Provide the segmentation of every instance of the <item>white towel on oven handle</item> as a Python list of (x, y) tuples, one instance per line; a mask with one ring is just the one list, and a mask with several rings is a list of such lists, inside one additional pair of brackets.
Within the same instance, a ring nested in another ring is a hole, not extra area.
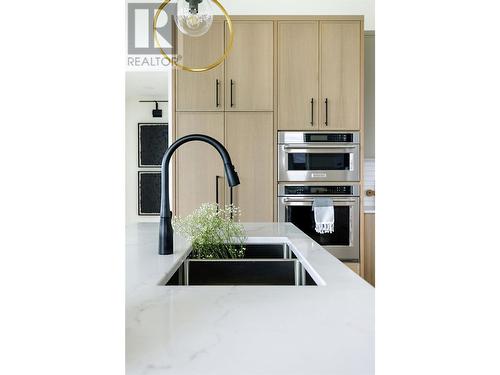
[(321, 234), (330, 233), (334, 233), (334, 207), (332, 198), (320, 197), (322, 198), (314, 198), (312, 209), (314, 211), (315, 229), (316, 232)]

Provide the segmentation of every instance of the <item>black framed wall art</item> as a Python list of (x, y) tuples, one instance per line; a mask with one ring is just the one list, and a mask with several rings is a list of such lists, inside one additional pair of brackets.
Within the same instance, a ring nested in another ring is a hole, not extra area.
[(138, 171), (138, 216), (158, 216), (160, 213), (161, 191), (161, 171)]
[(162, 158), (168, 146), (168, 123), (138, 123), (138, 167), (143, 168), (160, 167)]

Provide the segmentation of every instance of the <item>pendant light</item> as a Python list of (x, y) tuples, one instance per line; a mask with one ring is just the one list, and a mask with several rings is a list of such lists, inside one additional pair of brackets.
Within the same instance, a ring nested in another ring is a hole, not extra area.
[(203, 72), (214, 68), (220, 65), (228, 55), (232, 47), (234, 38), (232, 22), (227, 12), (218, 0), (178, 0), (177, 5), (177, 13), (174, 19), (179, 31), (190, 37), (198, 37), (203, 35), (208, 32), (213, 22), (213, 8), (212, 3), (216, 5), (223, 14), (226, 20), (229, 33), (229, 39), (222, 56), (212, 63), (203, 67), (192, 67), (184, 65), (178, 61), (169, 56), (160, 45), (157, 32), (157, 23), (159, 16), (163, 10), (172, 0), (164, 0), (156, 12), (153, 21), (153, 31), (154, 39), (160, 52), (166, 60), (176, 68), (191, 72)]
[(177, 13), (174, 18), (177, 26), (182, 33), (192, 37), (198, 37), (205, 34), (211, 27), (213, 20), (213, 9), (210, 0), (180, 0), (177, 4)]

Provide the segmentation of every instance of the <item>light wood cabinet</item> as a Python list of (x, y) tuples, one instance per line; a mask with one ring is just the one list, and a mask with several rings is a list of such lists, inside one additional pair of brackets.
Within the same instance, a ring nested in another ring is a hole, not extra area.
[[(177, 84), (176, 111), (273, 111), (274, 61), (274, 30), (273, 21), (234, 21), (233, 25), (235, 36), (233, 47), (224, 63), (214, 69), (204, 72), (190, 72), (178, 70), (177, 75)], [(179, 33), (177, 41), (177, 52), (181, 57), (181, 64), (191, 66), (205, 66), (216, 60), (223, 55), (229, 36), (228, 30), (224, 31), (225, 23), (215, 20), (208, 33), (200, 37), (187, 37)]]
[(375, 287), (375, 214), (364, 214), (364, 250), (365, 254), (364, 259), (364, 277), (366, 281)]
[[(176, 166), (177, 170), (176, 187), (176, 214), (183, 217), (189, 214), (203, 203), (208, 202), (216, 203), (216, 183), (218, 184), (219, 196), (219, 202), (224, 202), (224, 187), (225, 181), (223, 163), (216, 149), (203, 142), (190, 142), (181, 146), (176, 152)], [(194, 133), (205, 134), (223, 142), (224, 138), (224, 114), (215, 112), (177, 112), (177, 138)]]
[(286, 21), (278, 22), (278, 130), (359, 130), (361, 122), (361, 43), (362, 21), (333, 20), (331, 21)]
[(320, 130), (338, 129), (343, 130), (360, 130), (360, 99), (361, 33), (360, 23), (353, 21), (320, 21), (320, 121), (319, 126)]
[(344, 264), (345, 265), (351, 269), (354, 272), (359, 275), (360, 273), (360, 267), (359, 263), (349, 262), (343, 262)]
[[(226, 111), (273, 111), (274, 41), (274, 29), (272, 21), (234, 21), (233, 26), (235, 37), (233, 47), (225, 63), (225, 107)], [(226, 46), (229, 38), (229, 32), (226, 25)]]
[(318, 21), (280, 21), (278, 25), (278, 129), (295, 130), (313, 130), (318, 129)]
[[(273, 134), (273, 112), (233, 112), (226, 114), (226, 141), (227, 147), (239, 176), (241, 184), (233, 188), (233, 203), (242, 209), (241, 222), (273, 222), (273, 216)], [(229, 195), (226, 191), (226, 202), (229, 203)]]
[[(192, 72), (180, 70), (176, 72), (177, 80), (176, 111), (224, 111), (224, 63), (215, 68), (204, 72)], [(203, 67), (217, 60), (224, 52), (224, 23), (220, 21), (214, 21), (210, 29), (205, 35), (198, 37), (188, 37), (181, 33), (178, 33), (177, 44), (177, 54), (181, 56), (180, 63), (193, 67)]]
[[(193, 133), (207, 134), (221, 141), (229, 151), (242, 183), (233, 190), (233, 202), (242, 208), (242, 221), (272, 221), (276, 203), (276, 130), (294, 130), (301, 131), (362, 130), (363, 57), (362, 52), (363, 19), (359, 16), (234, 16), (234, 46), (223, 64), (206, 72), (197, 73), (172, 69), (174, 87), (172, 129), (176, 138)], [(220, 157), (212, 147), (200, 142), (192, 142), (181, 147), (174, 156), (175, 188), (175, 214), (184, 216), (204, 202), (216, 202), (216, 175), (218, 180), (219, 202), (229, 203), (229, 194)], [(193, 66), (204, 66), (216, 60), (223, 54), (228, 42), (229, 33), (223, 16), (216, 16), (209, 33), (197, 38), (187, 37), (178, 32), (176, 48), (182, 64)], [(362, 262), (360, 270), (360, 264), (348, 264), (358, 275), (368, 272)]]

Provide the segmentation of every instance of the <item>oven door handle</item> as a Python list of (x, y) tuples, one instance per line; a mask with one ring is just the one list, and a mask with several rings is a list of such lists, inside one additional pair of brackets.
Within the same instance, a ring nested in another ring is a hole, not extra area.
[(325, 149), (340, 148), (345, 149), (352, 148), (356, 148), (359, 146), (357, 145), (330, 145), (326, 146), (312, 145), (302, 145), (300, 146), (283, 146), (283, 150), (288, 150), (305, 149), (305, 150), (310, 149)]
[[(314, 202), (314, 198), (289, 198), (285, 197), (284, 199), (283, 197), (283, 203), (312, 203)], [(350, 198), (330, 197), (334, 202), (335, 203), (356, 203), (358, 199), (354, 198)], [(319, 198), (323, 198), (325, 197), (319, 196), (317, 197)]]

